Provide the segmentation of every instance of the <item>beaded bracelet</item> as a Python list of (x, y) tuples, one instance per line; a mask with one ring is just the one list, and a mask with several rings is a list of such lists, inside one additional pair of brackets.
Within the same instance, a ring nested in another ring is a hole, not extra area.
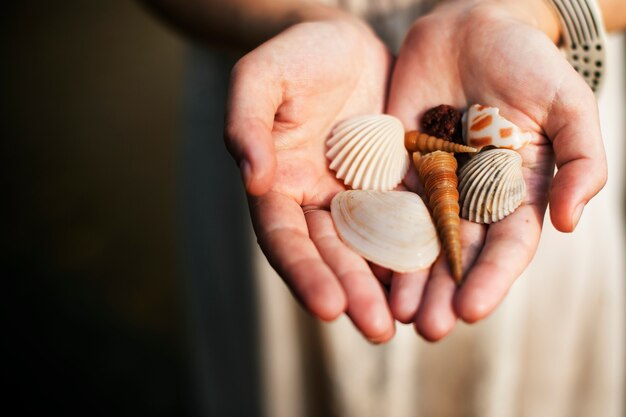
[(605, 78), (606, 58), (605, 48), (606, 42), (606, 35), (599, 7), (596, 0), (548, 0), (554, 7), (561, 21), (563, 42), (562, 47), (565, 53), (566, 58), (592, 89), (596, 94), (600, 89)]

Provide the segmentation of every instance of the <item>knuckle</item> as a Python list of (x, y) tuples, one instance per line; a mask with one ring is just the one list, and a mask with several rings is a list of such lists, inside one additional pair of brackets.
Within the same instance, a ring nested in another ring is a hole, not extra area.
[(224, 123), (224, 137), (227, 147), (231, 141), (235, 140), (235, 139), (237, 135), (237, 123), (236, 123), (231, 120), (227, 118)]
[(248, 54), (239, 59), (233, 66), (230, 75), (231, 79), (231, 83), (236, 81), (247, 73), (250, 65), (249, 63), (250, 59)]
[(608, 170), (606, 164), (604, 162), (598, 171), (597, 190), (598, 191), (600, 191), (606, 184), (608, 180)]
[(230, 73), (230, 80), (231, 88), (236, 85), (240, 84), (245, 81), (254, 81), (258, 78), (260, 74), (259, 70), (261, 65), (266, 63), (268, 65), (264, 67), (264, 71), (269, 71), (269, 66), (271, 62), (265, 62), (264, 56), (255, 50), (250, 52), (239, 59), (233, 66)]
[(236, 124), (230, 121), (226, 120), (225, 122), (223, 136), (224, 144), (227, 150), (231, 156), (237, 159), (238, 149), (239, 149), (237, 136), (238, 136)]

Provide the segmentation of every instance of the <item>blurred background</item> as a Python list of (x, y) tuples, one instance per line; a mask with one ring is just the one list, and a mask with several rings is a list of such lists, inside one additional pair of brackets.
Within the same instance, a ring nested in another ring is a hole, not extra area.
[(74, 415), (186, 415), (185, 343), (183, 338), (177, 258), (176, 195), (180, 129), (183, 61), (185, 48), (182, 39), (155, 20), (135, 2), (106, 0), (50, 2), (38, 0), (5, 4), (2, 16), (2, 133), (0, 182), (6, 193), (2, 201), (2, 277), (9, 290), (1, 292), (7, 325), (3, 342), (3, 376), (9, 399), (23, 411), (18, 415)]
[[(186, 87), (191, 84), (225, 95), (224, 84), (213, 86), (185, 67), (185, 62), (202, 63), (208, 57), (189, 51), (182, 38), (156, 20), (136, 2), (99, 0), (53, 3), (39, 0), (5, 4), (2, 16), (2, 143), (0, 149), (0, 181), (6, 194), (0, 207), (4, 225), (0, 240), (1, 272), (8, 289), (3, 291), (2, 307), (7, 327), (2, 345), (4, 366), (1, 372), (10, 402), (22, 409), (21, 415), (48, 415), (185, 416), (205, 407), (195, 404), (193, 391), (209, 389), (188, 372), (192, 364), (200, 361), (193, 351), (205, 349), (202, 340), (190, 343), (186, 301), (191, 300), (181, 276), (183, 254), (180, 231), (204, 225), (185, 225), (181, 218), (181, 195), (191, 196), (194, 190), (180, 191), (181, 178), (195, 175), (200, 168), (203, 176), (220, 175), (223, 169), (236, 176), (235, 167), (180, 166), (185, 154), (198, 151), (180, 142), (189, 116), (184, 103), (195, 99)], [(202, 194), (188, 204), (212, 215), (242, 216), (226, 203), (242, 196), (241, 190), (214, 190), (219, 204)], [(254, 365), (244, 363), (228, 380), (233, 396), (255, 384)], [(228, 312), (210, 310), (212, 317), (239, 312), (244, 316), (254, 309), (253, 303), (243, 302)], [(199, 324), (210, 335), (225, 331), (217, 321)], [(208, 144), (201, 152), (224, 152), (221, 141)], [(250, 340), (254, 340), (253, 323), (244, 324), (234, 331), (250, 333)], [(210, 245), (200, 242), (198, 250), (220, 256)], [(239, 243), (220, 241), (224, 251), (234, 251)], [(227, 350), (247, 348), (220, 343), (222, 349)], [(195, 276), (207, 276), (202, 266), (197, 266)], [(239, 248), (242, 259), (248, 259), (247, 248)], [(250, 225), (245, 222), (241, 226), (244, 236)], [(219, 271), (229, 278), (232, 271)], [(205, 291), (222, 297), (231, 295)]]

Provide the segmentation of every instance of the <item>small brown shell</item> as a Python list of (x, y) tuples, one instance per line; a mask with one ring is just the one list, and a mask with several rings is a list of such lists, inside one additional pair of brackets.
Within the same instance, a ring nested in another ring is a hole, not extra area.
[(517, 152), (505, 149), (493, 149), (480, 153), (470, 160), (459, 172), (459, 188), (461, 211), (462, 217), (473, 222), (487, 224), (500, 221), (517, 209), (524, 200), (526, 193), (526, 187), (522, 170), (522, 158)]
[(446, 251), (453, 277), (459, 284), (462, 277), (461, 245), (460, 234), (459, 195), (457, 188), (458, 181), (456, 174), (457, 162), (452, 154), (441, 151), (435, 151), (418, 159), (414, 157), (414, 163), (425, 191), (428, 202), (439, 236)]
[(421, 118), (421, 122), (422, 132), (457, 143), (463, 143), (462, 132), (462, 113), (453, 106), (442, 104), (426, 111)]
[(405, 146), (410, 152), (414, 151), (429, 152), (440, 150), (439, 151), (462, 153), (473, 153), (478, 152), (478, 149), (468, 146), (456, 143), (417, 131), (410, 131), (405, 134)]

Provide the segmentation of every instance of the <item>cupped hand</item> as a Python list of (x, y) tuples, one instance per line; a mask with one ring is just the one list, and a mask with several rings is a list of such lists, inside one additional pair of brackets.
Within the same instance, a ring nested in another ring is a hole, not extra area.
[[(325, 154), (325, 141), (331, 129), (338, 121), (357, 114), (383, 113), (392, 59), (386, 48), (364, 24), (352, 17), (340, 15), (336, 18), (296, 24), (243, 57), (233, 69), (228, 102), (225, 137), (227, 146), (239, 165), (249, 198), (250, 209), (259, 243), (269, 261), (285, 281), (294, 294), (311, 313), (324, 320), (332, 320), (345, 311), (365, 337), (376, 342), (386, 341), (394, 335), (394, 322), (386, 300), (386, 293), (367, 262), (346, 247), (337, 237), (328, 209), (332, 197), (344, 188), (329, 169)], [(383, 278), (389, 271), (377, 271)]]
[[(463, 285), (455, 286), (444, 256), (432, 268), (427, 282), (393, 282), (391, 286), (403, 286), (404, 299), (393, 310), (403, 311), (402, 320), (414, 320), (417, 331), (428, 340), (439, 340), (451, 331), (458, 317), (472, 323), (489, 315), (503, 299), (511, 286), (532, 259), (538, 245), (546, 206), (549, 201), (552, 224), (560, 231), (569, 232), (575, 228), (585, 204), (605, 185), (607, 173), (595, 99), (591, 90), (563, 57), (549, 37), (536, 27), (533, 16), (522, 11), (519, 6), (512, 7), (505, 1), (450, 1), (416, 22), (406, 37), (393, 73), (388, 107), (389, 113), (399, 116), (407, 129), (416, 129), (423, 111), (440, 104), (449, 104), (461, 109), (475, 103), (498, 107), (502, 115), (533, 134), (533, 141), (520, 150), (528, 193), (523, 205), (503, 221), (487, 226), (462, 221), (461, 227), (465, 275)], [(553, 180), (555, 162), (558, 170)]]

